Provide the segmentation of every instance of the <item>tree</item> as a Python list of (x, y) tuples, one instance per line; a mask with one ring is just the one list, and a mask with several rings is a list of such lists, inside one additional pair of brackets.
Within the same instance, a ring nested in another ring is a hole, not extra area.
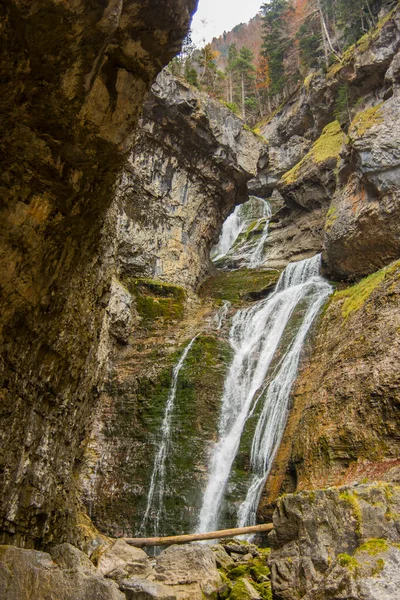
[(244, 45), (240, 50), (236, 59), (232, 65), (233, 72), (238, 74), (240, 80), (241, 100), (242, 118), (246, 121), (246, 105), (250, 107), (254, 107), (255, 73), (255, 67), (253, 63), (254, 56), (251, 50)]
[(273, 95), (278, 94), (284, 89), (286, 81), (285, 75), (284, 62), (285, 56), (290, 46), (290, 38), (288, 24), (288, 16), (294, 8), (288, 0), (271, 0), (270, 3), (266, 3), (261, 6), (263, 21), (264, 34), (263, 39), (263, 56), (267, 59), (269, 66), (270, 86), (270, 90)]

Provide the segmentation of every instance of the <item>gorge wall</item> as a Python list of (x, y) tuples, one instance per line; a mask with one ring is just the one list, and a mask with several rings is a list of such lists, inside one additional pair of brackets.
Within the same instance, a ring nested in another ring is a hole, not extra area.
[[(85, 438), (96, 401), (104, 361), (102, 352), (98, 353), (99, 337), (111, 275), (110, 257), (103, 255), (99, 245), (105, 214), (112, 200), (117, 175), (129, 150), (145, 93), (158, 72), (178, 51), (196, 4), (194, 0), (123, 2), (119, 0), (63, 3), (56, 0), (37, 1), (9, 0), (1, 5), (1, 149), (2, 163), (1, 186), (1, 307), (1, 497), (1, 539), (31, 546), (46, 539), (79, 539), (81, 533), (76, 529), (78, 500), (76, 483), (81, 461), (81, 443)], [(107, 224), (102, 238), (107, 237)]]

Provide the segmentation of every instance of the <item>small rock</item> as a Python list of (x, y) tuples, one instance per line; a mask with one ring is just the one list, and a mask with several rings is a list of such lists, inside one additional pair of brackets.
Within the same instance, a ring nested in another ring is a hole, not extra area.
[(222, 568), (226, 569), (230, 566), (234, 564), (234, 561), (228, 553), (227, 553), (222, 545), (216, 545), (211, 547), (214, 554), (218, 568)]
[(120, 589), (125, 595), (128, 600), (177, 600), (176, 596), (170, 588), (158, 582), (153, 582), (145, 580), (138, 580), (132, 579), (130, 580), (123, 580), (120, 584)]
[(146, 553), (141, 549), (130, 546), (122, 539), (117, 540), (103, 552), (99, 558), (98, 563), (97, 572), (104, 576), (115, 580), (119, 582), (123, 579), (127, 579), (133, 576), (146, 578), (152, 571), (150, 562)]

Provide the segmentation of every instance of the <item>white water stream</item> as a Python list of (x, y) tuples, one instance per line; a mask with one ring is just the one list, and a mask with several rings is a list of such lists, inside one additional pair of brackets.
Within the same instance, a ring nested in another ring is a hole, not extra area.
[[(262, 265), (264, 245), (268, 235), (269, 220), (270, 220), (272, 213), (269, 201), (252, 196), (249, 201), (236, 207), (234, 211), (226, 220), (223, 226), (220, 238), (217, 245), (211, 250), (211, 257), (214, 263), (228, 256), (231, 261), (239, 263), (241, 268), (256, 268)], [(243, 241), (239, 241), (239, 237), (247, 231), (250, 227), (252, 231), (258, 231), (264, 222), (264, 227), (260, 235), (256, 237), (249, 234), (245, 235)]]
[(197, 334), (189, 343), (184, 350), (178, 362), (173, 369), (171, 386), (169, 392), (161, 428), (161, 443), (155, 457), (148, 495), (146, 508), (140, 528), (141, 532), (145, 532), (150, 516), (154, 511), (154, 535), (158, 536), (160, 521), (164, 513), (164, 508), (163, 503), (165, 491), (165, 482), (166, 460), (171, 440), (171, 422), (175, 401), (179, 374), (184, 364), (188, 354), (199, 334)]
[[(225, 382), (219, 425), (219, 439), (211, 455), (208, 480), (204, 495), (197, 528), (200, 533), (218, 529), (218, 522), (233, 463), (239, 449), (242, 434), (246, 423), (256, 410), (259, 415), (251, 450), (251, 481), (246, 498), (239, 509), (237, 519), (238, 526), (254, 524), (260, 496), (274, 456), (279, 446), (286, 422), (291, 389), (296, 377), (301, 352), (307, 334), (316, 315), (332, 291), (331, 286), (319, 276), (322, 256), (318, 255), (310, 259), (289, 264), (282, 274), (272, 295), (248, 308), (237, 312), (233, 319), (230, 335), (230, 342), (235, 354)], [(289, 345), (282, 349), (280, 345), (286, 329), (296, 308), (299, 313)], [(268, 373), (277, 350), (283, 353), (273, 373)], [(266, 387), (265, 378), (272, 379)]]

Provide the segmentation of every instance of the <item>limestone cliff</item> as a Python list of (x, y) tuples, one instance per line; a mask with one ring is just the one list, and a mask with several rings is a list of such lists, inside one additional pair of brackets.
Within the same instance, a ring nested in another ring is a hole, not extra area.
[[(86, 503), (93, 520), (106, 533), (131, 535), (138, 532), (145, 511), (154, 460), (162, 437), (162, 417), (171, 384), (172, 368), (192, 337), (198, 334), (187, 362), (181, 372), (176, 401), (166, 497), (168, 509), (163, 516), (163, 533), (186, 532), (195, 526), (196, 508), (201, 498), (199, 491), (207, 465), (209, 445), (216, 435), (220, 401), (225, 371), (231, 352), (228, 342), (222, 339), (213, 320), (218, 303), (197, 296), (193, 291), (212, 269), (209, 257), (211, 247), (216, 241), (224, 220), (236, 205), (249, 197), (245, 183), (256, 175), (258, 162), (265, 149), (265, 143), (245, 127), (242, 121), (225, 107), (164, 71), (157, 79), (145, 104), (134, 149), (124, 168), (116, 198), (108, 217), (114, 228), (115, 275), (103, 324), (104, 335), (116, 343), (110, 356), (109, 369), (100, 408), (86, 452), (87, 468), (83, 480)], [(264, 277), (264, 285), (272, 279), (269, 271)], [(185, 506), (189, 513), (183, 518)]]
[[(46, 539), (76, 539), (76, 481), (80, 463), (80, 446), (86, 435), (96, 401), (104, 353), (98, 353), (99, 336), (111, 274), (108, 258), (99, 251), (100, 233), (118, 173), (132, 141), (144, 94), (159, 71), (179, 49), (196, 0), (99, 1), (7, 0), (0, 7), (1, 65), (1, 202), (1, 373), (1, 539), (31, 545)], [(103, 236), (107, 237), (107, 224)]]

